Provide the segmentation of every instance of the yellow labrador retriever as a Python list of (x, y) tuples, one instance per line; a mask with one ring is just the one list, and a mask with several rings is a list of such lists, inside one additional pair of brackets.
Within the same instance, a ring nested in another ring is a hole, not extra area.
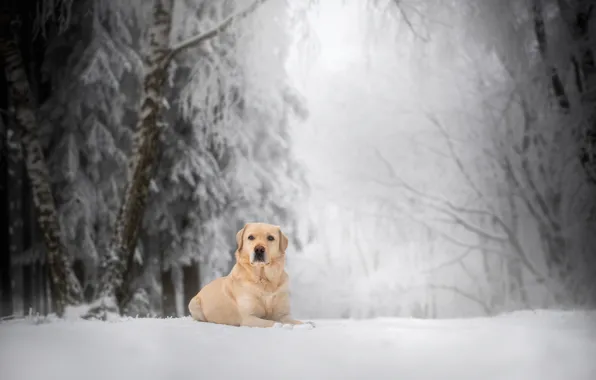
[[(260, 327), (282, 327), (291, 328), (295, 325), (303, 325), (303, 322), (293, 319), (290, 315), (290, 306), (288, 288), (288, 276), (285, 270), (285, 254), (288, 244), (288, 239), (278, 226), (262, 223), (248, 223), (236, 234), (237, 248), (235, 255), (236, 262), (229, 275), (216, 279), (205, 286), (190, 302), (188, 306), (192, 318), (199, 321), (237, 326)], [(315, 325), (309, 322), (304, 327), (311, 328)]]

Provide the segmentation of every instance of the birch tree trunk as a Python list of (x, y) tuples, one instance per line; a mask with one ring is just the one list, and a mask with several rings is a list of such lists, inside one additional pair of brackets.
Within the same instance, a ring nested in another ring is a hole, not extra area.
[(127, 269), (133, 260), (148, 193), (149, 184), (152, 177), (158, 150), (159, 127), (158, 121), (163, 100), (163, 87), (167, 72), (167, 58), (170, 54), (169, 41), (174, 0), (156, 0), (153, 9), (154, 22), (148, 30), (149, 46), (143, 58), (145, 69), (145, 76), (143, 82), (143, 94), (141, 98), (139, 114), (133, 145), (133, 150), (129, 165), (129, 177), (123, 201), (116, 222), (114, 235), (108, 255), (104, 259), (99, 295), (103, 299), (104, 305), (114, 309), (122, 308), (126, 302), (127, 285), (124, 281)]
[(228, 17), (211, 29), (172, 46), (169, 41), (174, 0), (155, 0), (153, 8), (153, 23), (148, 29), (149, 46), (143, 58), (145, 73), (141, 101), (132, 154), (129, 164), (129, 177), (123, 201), (115, 225), (113, 240), (102, 264), (102, 273), (98, 294), (99, 302), (98, 307), (89, 314), (94, 316), (109, 309), (113, 311), (121, 311), (131, 298), (131, 276), (129, 272), (133, 262), (141, 223), (143, 218), (148, 194), (149, 185), (154, 173), (156, 159), (159, 155), (159, 142), (160, 130), (159, 123), (161, 107), (164, 102), (164, 93), (163, 88), (169, 64), (176, 55), (188, 49), (216, 36), (230, 26), (236, 20), (246, 16), (267, 0), (256, 0), (249, 6), (240, 12)]
[[(5, 217), (7, 222), (2, 228), (0, 239), (3, 245), (0, 252), (0, 317), (11, 316), (13, 313), (11, 259), (10, 219)], [(0, 144), (0, 198), (0, 214), (8, 216), (9, 212), (10, 193), (9, 190), (9, 167), (8, 142), (8, 130), (0, 115), (0, 137), (2, 140)], [(3, 94), (0, 94), (0, 107), (5, 107), (6, 103)]]
[(8, 83), (11, 108), (17, 126), (21, 133), (21, 142), (23, 147), (27, 174), (30, 180), (33, 199), (37, 212), (39, 226), (43, 232), (50, 272), (50, 280), (53, 296), (56, 302), (56, 311), (58, 315), (62, 315), (66, 306), (79, 304), (82, 300), (82, 293), (80, 285), (71, 269), (67, 254), (61, 236), (56, 209), (51, 190), (49, 174), (41, 145), (37, 136), (37, 122), (31, 99), (31, 95), (27, 77), (19, 50), (13, 38), (3, 35), (0, 39), (0, 48), (4, 59), (6, 79)]

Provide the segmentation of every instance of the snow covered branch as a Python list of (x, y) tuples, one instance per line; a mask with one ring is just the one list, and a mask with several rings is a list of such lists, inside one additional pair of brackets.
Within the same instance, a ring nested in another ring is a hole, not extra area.
[(191, 47), (195, 46), (212, 38), (223, 32), (237, 21), (244, 18), (256, 10), (259, 6), (268, 0), (255, 0), (252, 4), (243, 10), (229, 16), (224, 20), (222, 21), (216, 26), (204, 33), (194, 36), (171, 47), (170, 52), (166, 60), (166, 64), (178, 54)]

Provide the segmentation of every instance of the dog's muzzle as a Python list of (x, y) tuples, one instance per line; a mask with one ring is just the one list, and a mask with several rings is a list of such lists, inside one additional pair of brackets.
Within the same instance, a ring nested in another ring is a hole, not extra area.
[(265, 247), (261, 246), (256, 246), (253, 253), (253, 262), (264, 263), (265, 263)]

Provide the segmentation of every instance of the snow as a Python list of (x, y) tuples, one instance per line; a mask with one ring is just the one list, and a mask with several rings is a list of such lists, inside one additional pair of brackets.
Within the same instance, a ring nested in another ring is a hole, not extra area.
[(112, 322), (77, 320), (17, 320), (0, 323), (0, 366), (3, 380), (138, 379), (288, 379), (426, 379), (589, 380), (596, 380), (596, 313), (563, 311), (527, 311), (486, 318), (430, 320), (385, 318), (368, 320), (317, 320), (315, 329), (276, 329), (240, 328), (195, 322), (189, 318), (167, 319), (143, 319), (125, 318)]

